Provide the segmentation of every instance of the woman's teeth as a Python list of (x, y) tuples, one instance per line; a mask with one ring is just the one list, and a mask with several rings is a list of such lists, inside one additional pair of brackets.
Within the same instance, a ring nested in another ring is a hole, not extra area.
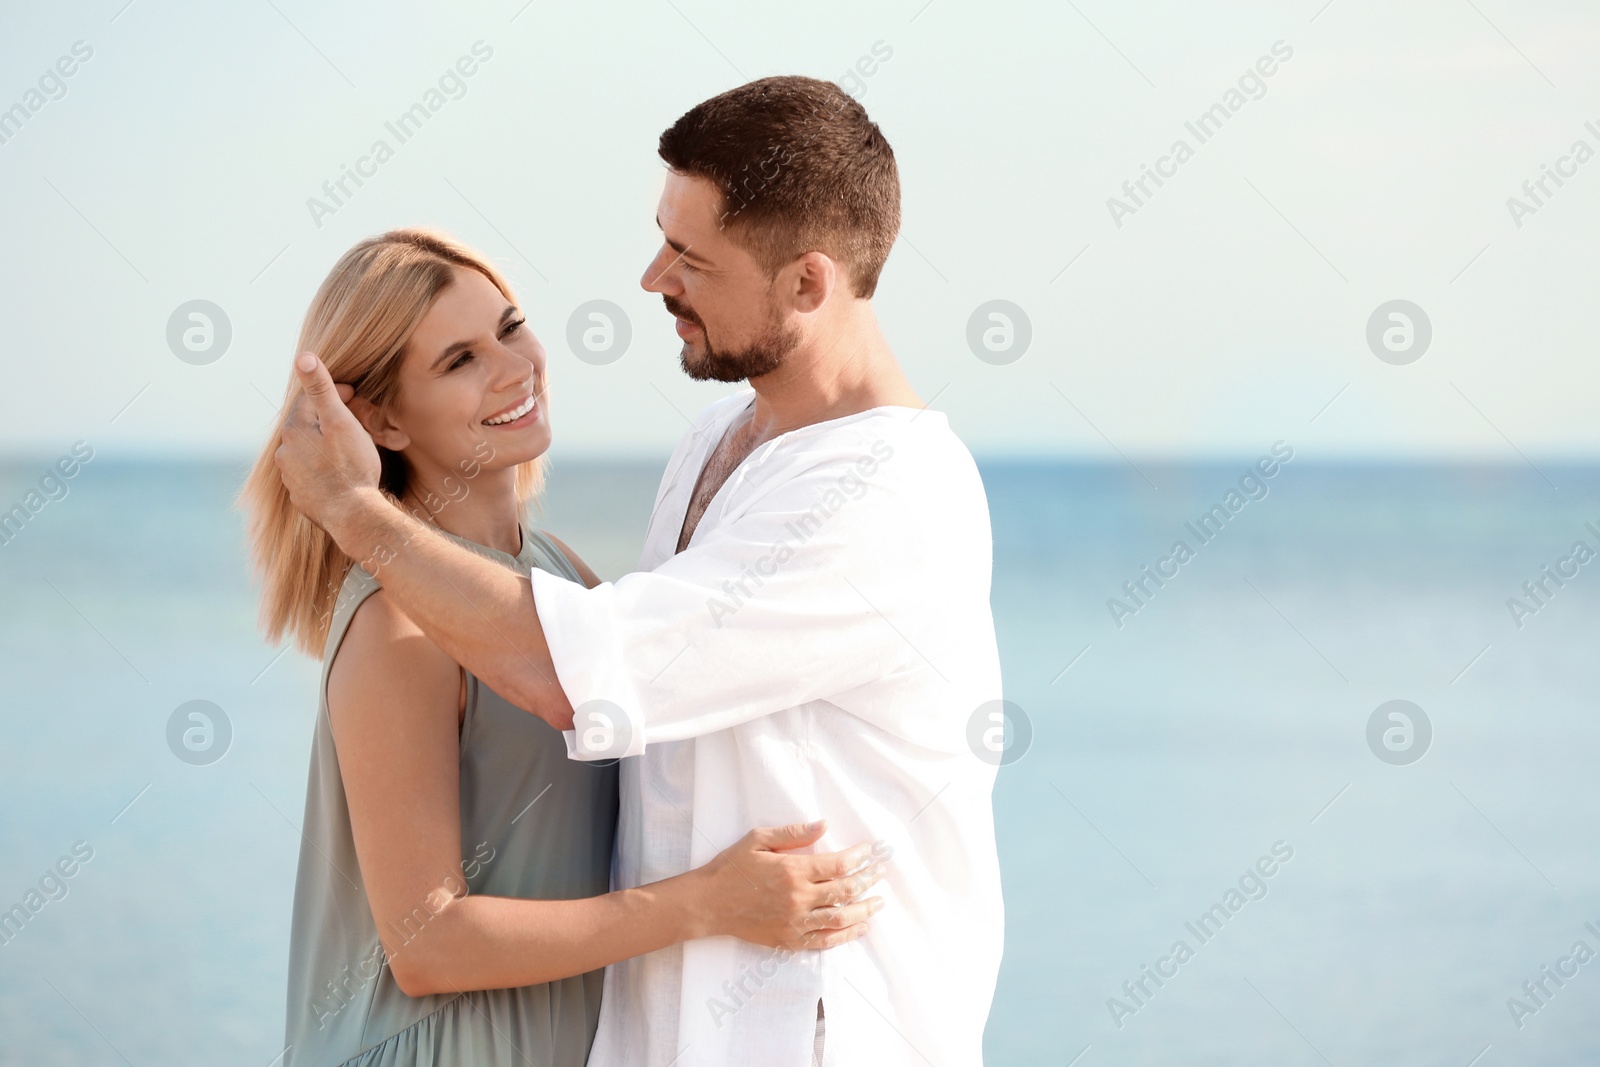
[(489, 419), (483, 420), (483, 424), (491, 426), (498, 425), (512, 421), (525, 415), (535, 406), (536, 396), (530, 395), (523, 403), (516, 408), (502, 415)]

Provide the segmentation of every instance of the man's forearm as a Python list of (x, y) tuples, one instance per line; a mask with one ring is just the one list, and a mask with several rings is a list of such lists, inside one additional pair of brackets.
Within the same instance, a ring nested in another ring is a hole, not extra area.
[(360, 489), (351, 494), (326, 526), (343, 552), (376, 576), (393, 600), (441, 649), (501, 696), (561, 729), (571, 728), (572, 708), (558, 682), (528, 580), (440, 535), (432, 526), (400, 511), (377, 489)]

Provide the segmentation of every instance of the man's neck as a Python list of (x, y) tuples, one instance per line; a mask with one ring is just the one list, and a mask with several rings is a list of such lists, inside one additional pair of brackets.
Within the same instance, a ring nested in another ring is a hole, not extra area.
[(752, 423), (757, 444), (791, 430), (884, 406), (923, 407), (923, 403), (906, 378), (872, 314), (870, 307), (864, 300), (821, 336), (808, 339), (791, 352), (777, 371), (749, 380), (756, 394)]

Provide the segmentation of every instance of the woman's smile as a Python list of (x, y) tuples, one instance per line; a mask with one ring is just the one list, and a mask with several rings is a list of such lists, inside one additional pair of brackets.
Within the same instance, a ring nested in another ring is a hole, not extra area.
[(482, 421), (482, 425), (500, 428), (517, 428), (532, 424), (538, 420), (540, 412), (536, 394), (529, 394), (517, 403)]

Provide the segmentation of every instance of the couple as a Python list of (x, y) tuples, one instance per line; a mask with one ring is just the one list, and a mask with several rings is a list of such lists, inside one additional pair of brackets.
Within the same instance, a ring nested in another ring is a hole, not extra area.
[(243, 490), (269, 636), (288, 634), (324, 663), (292, 923), (287, 1065), (510, 1064), (632, 1067), (977, 1064), (1001, 953), (1002, 909), (991, 809), (996, 760), (969, 741), (1002, 694), (989, 597), (991, 543), (984, 489), (967, 449), (911, 389), (875, 321), (870, 299), (899, 225), (899, 180), (891, 148), (859, 103), (830, 82), (775, 76), (732, 89), (689, 110), (659, 138), (668, 171), (656, 218), (664, 243), (640, 280), (674, 315), (689, 376), (751, 386), (708, 407), (678, 444), (660, 484), (637, 571), (602, 582), (566, 544), (524, 522), (551, 442), (545, 353), (502, 277), (478, 255), (437, 234), (403, 229), (361, 242), (340, 260), (315, 297), (302, 330), (291, 401)]

